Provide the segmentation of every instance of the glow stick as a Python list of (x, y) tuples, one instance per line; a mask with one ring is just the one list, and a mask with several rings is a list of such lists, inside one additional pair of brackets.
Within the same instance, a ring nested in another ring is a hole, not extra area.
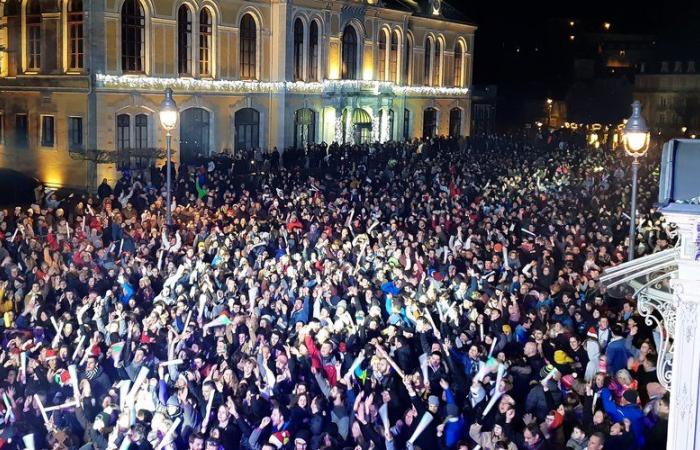
[(192, 314), (192, 310), (190, 309), (188, 312), (188, 314), (185, 322), (184, 325), (182, 333), (180, 333), (181, 335), (185, 333), (187, 329), (191, 319)]
[(160, 367), (165, 367), (173, 365), (178, 365), (183, 363), (184, 361), (181, 359), (175, 359), (171, 360), (158, 363)]
[(214, 397), (214, 392), (211, 392), (208, 400), (205, 412), (205, 416), (202, 427), (202, 432), (204, 432), (209, 421)]
[(16, 228), (10, 240), (11, 243), (13, 243), (18, 232), (19, 228)]
[(149, 369), (146, 367), (142, 367), (140, 370), (138, 375), (132, 387), (127, 396), (128, 403), (132, 403), (134, 400), (137, 392), (141, 385), (146, 379), (148, 375)]
[(384, 428), (385, 434), (389, 433), (390, 431), (390, 425), (388, 415), (388, 404), (384, 403), (379, 409), (378, 411), (382, 421)]
[(78, 404), (80, 400), (80, 394), (78, 382), (78, 378), (76, 366), (72, 364), (68, 366), (68, 370), (71, 378), (71, 382), (73, 389), (75, 401)]
[(119, 384), (119, 395), (120, 409), (123, 410), (125, 405), (126, 400), (129, 393), (129, 388), (131, 384), (131, 380), (122, 380)]
[(3, 399), (6, 409), (6, 413), (5, 418), (11, 417), (13, 421), (15, 420), (15, 416), (10, 402), (8, 397), (6, 393), (3, 393)]
[(49, 419), (46, 413), (46, 411), (38, 395), (39, 394), (34, 394), (34, 399), (36, 402), (38, 406), (45, 423), (49, 423)]
[(31, 433), (23, 436), (22, 439), (23, 442), (25, 447), (25, 450), (35, 450), (35, 444), (34, 435), (35, 434)]
[(158, 445), (154, 450), (161, 450), (168, 444), (168, 440), (174, 433), (181, 421), (181, 417), (178, 417), (167, 431)]
[(21, 353), (20, 357), (21, 363), (20, 371), (22, 376), (23, 382), (23, 384), (26, 384), (26, 375), (27, 359), (27, 355), (26, 351)]
[(481, 341), (483, 341), (484, 337), (483, 323), (480, 323), (479, 325), (480, 329), (480, 333)]
[(498, 400), (502, 395), (503, 393), (499, 390), (497, 385), (497, 390), (495, 394), (492, 397), (483, 412), (482, 417), (486, 417), (486, 416), (493, 407)]
[(54, 317), (52, 315), (50, 318), (52, 324), (54, 328), (57, 333), (60, 333), (60, 329)]

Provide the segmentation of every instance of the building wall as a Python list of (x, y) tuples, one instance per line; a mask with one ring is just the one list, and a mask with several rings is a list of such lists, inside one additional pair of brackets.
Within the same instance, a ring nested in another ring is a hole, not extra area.
[(682, 133), (682, 127), (687, 127), (686, 135), (700, 135), (700, 74), (692, 73), (637, 74), (635, 78), (634, 98), (642, 103), (643, 113), (650, 127), (665, 137), (680, 137)]
[[(133, 142), (135, 116), (142, 114), (147, 117), (147, 147), (164, 148), (166, 132), (160, 127), (158, 112), (165, 87), (172, 87), (181, 115), (193, 107), (209, 112), (208, 154), (236, 150), (235, 114), (243, 108), (254, 108), (259, 115), (259, 147), (284, 149), (294, 144), (296, 111), (304, 107), (314, 110), (316, 121), (313, 142), (336, 140), (338, 124), (344, 109), (364, 108), (373, 118), (373, 139), (384, 140), (387, 133), (379, 128), (380, 110), (394, 110), (394, 139), (403, 138), (403, 109), (410, 110), (409, 137), (421, 137), (423, 130), (423, 111), (430, 106), (438, 111), (438, 134), (449, 134), (450, 109), (461, 109), (461, 134), (468, 135), (470, 123), (470, 90), (475, 26), (435, 17), (422, 17), (414, 13), (373, 6), (377, 2), (301, 0), (287, 1), (137, 0), (144, 13), (143, 71), (131, 73), (123, 65), (122, 6), (126, 0), (95, 0), (82, 2), (83, 64), (71, 68), (70, 0), (51, 2), (35, 0), (7, 0), (2, 6), (0, 43), (9, 49), (0, 56), (0, 110), (3, 116), (0, 165), (21, 170), (55, 186), (93, 187), (100, 178), (117, 178), (115, 155), (108, 152), (117, 150), (117, 115), (127, 114), (131, 116)], [(241, 18), (250, 13), (256, 22), (256, 71), (251, 82), (241, 80)], [(178, 10), (183, 4), (190, 8), (192, 24), (191, 72), (183, 77), (178, 72)], [(343, 54), (342, 36), (347, 24), (358, 30), (357, 81), (340, 80)], [(210, 74), (201, 74), (197, 63), (200, 13), (204, 9), (212, 16)], [(71, 115), (83, 118), (83, 151), (99, 150), (106, 159), (100, 164), (69, 149), (68, 122)], [(444, 46), (441, 59), (434, 55), (432, 69), (441, 73), (438, 85), (423, 77), (426, 37)], [(32, 56), (31, 21), (37, 18), (30, 11), (32, 1), (40, 4), (41, 67), (31, 67)], [(304, 66), (301, 79), (295, 79), (294, 23), (298, 17), (304, 23)], [(318, 76), (310, 76), (308, 42), (312, 20), (319, 25)], [(40, 146), (41, 115), (55, 115), (55, 147), (48, 149)], [(29, 143), (20, 150), (12, 139), (17, 113), (28, 115)], [(389, 52), (392, 32), (398, 36), (396, 82), (388, 82)], [(379, 81), (379, 41), (381, 33), (388, 33), (385, 78)], [(455, 51), (457, 41), (463, 45), (460, 85), (454, 87)], [(174, 159), (180, 160), (181, 129), (173, 129)], [(410, 42), (409, 77), (404, 72), (406, 49)]]

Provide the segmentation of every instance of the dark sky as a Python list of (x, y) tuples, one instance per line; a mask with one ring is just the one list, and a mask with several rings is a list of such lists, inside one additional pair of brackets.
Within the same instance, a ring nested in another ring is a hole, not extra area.
[(605, 1), (596, 0), (583, 2), (570, 1), (511, 2), (487, 0), (466, 1), (462, 0), (447, 0), (455, 7), (476, 23), (479, 28), (476, 35), (474, 78), (476, 84), (491, 83), (507, 85), (529, 77), (554, 76), (551, 72), (566, 64), (557, 65), (552, 59), (560, 57), (562, 49), (559, 45), (566, 41), (569, 30), (557, 30), (555, 24), (567, 23), (571, 20), (576, 20), (575, 32), (600, 31), (604, 22), (610, 22), (613, 32), (653, 35), (664, 41), (669, 51), (684, 53), (697, 52), (700, 47), (700, 2), (657, 1), (652, 3), (609, 0)]

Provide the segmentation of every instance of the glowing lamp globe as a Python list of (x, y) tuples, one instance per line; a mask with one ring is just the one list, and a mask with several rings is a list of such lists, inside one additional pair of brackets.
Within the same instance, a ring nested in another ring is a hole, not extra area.
[(644, 156), (648, 149), (650, 136), (649, 130), (644, 119), (641, 114), (641, 105), (639, 101), (634, 101), (632, 105), (632, 114), (625, 125), (623, 132), (623, 143), (626, 153), (631, 156), (636, 157)]
[(178, 112), (176, 103), (172, 97), (173, 92), (171, 88), (167, 88), (165, 92), (165, 98), (161, 104), (159, 115), (162, 127), (169, 131), (175, 128), (178, 118)]

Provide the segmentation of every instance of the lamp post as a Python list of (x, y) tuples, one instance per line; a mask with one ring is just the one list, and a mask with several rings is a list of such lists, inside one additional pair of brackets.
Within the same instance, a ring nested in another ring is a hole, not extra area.
[(551, 113), (552, 109), (553, 101), (551, 98), (547, 98), (546, 100), (548, 112), (547, 123), (548, 128), (552, 127), (551, 126)]
[(159, 115), (162, 127), (166, 130), (167, 168), (166, 190), (166, 224), (169, 229), (172, 225), (171, 194), (171, 132), (176, 126), (178, 118), (178, 112), (176, 103), (172, 97), (173, 91), (169, 87), (165, 91), (165, 97), (160, 108)]
[(633, 157), (632, 168), (632, 182), (631, 205), (629, 240), (629, 261), (633, 260), (635, 256), (636, 214), (637, 178), (638, 178), (639, 158), (645, 155), (649, 147), (650, 137), (649, 131), (645, 121), (641, 114), (641, 105), (639, 101), (634, 101), (632, 105), (632, 114), (625, 125), (623, 132), (623, 143), (625, 151), (629, 156)]

